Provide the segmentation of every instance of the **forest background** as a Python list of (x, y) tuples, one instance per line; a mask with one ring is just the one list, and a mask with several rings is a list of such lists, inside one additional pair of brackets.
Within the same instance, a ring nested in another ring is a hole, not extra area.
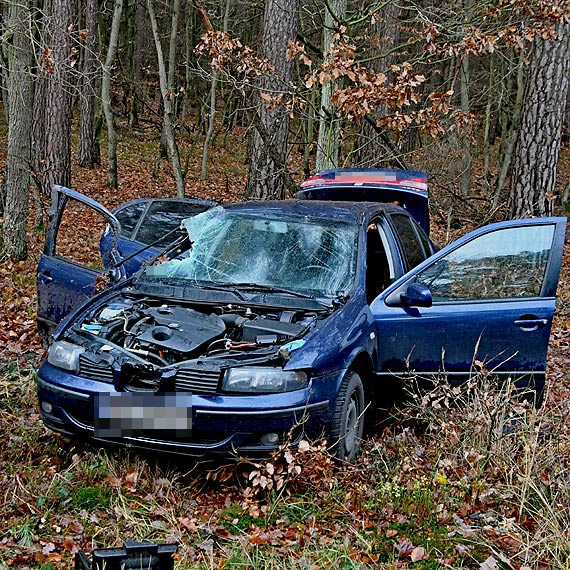
[[(550, 394), (539, 412), (512, 403), (509, 394), (492, 391), (479, 376), (467, 397), (469, 414), (450, 404), (444, 385), (431, 401), (419, 401), (372, 435), (357, 466), (334, 466), (319, 445), (282, 453), (265, 463), (239, 462), (232, 467), (170, 464), (133, 454), (77, 446), (44, 430), (35, 409), (33, 375), (41, 353), (34, 325), (34, 272), (41, 246), (51, 185), (69, 185), (112, 207), (134, 197), (180, 195), (226, 201), (286, 197), (315, 169), (333, 167), (398, 167), (428, 171), (435, 238), (442, 245), (470, 227), (499, 219), (566, 212), (569, 200), (568, 106), (570, 71), (570, 1), (494, 0), (347, 1), (268, 0), (264, 2), (159, 0), (24, 0), (1, 2), (2, 142), (0, 305), (0, 427), (2, 440), (0, 564), (44, 569), (69, 566), (76, 550), (119, 544), (124, 539), (177, 540), (180, 544), (179, 567), (314, 568), (318, 567), (511, 568), (567, 567), (570, 559), (567, 406), (568, 291), (566, 254), (550, 357)], [(78, 239), (90, 232), (78, 221)]]

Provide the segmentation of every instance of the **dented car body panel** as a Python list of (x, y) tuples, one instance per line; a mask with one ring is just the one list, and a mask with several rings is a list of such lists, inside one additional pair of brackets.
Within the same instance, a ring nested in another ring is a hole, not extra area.
[[(387, 381), (416, 371), (426, 378), (437, 376), (449, 369), (463, 379), (485, 360), (500, 373), (541, 389), (565, 228), (564, 218), (505, 222), (477, 230), (438, 252), (406, 209), (390, 203), (300, 200), (235, 204), (210, 209), (182, 222), (183, 236), (154, 264), (143, 267), (134, 277), (122, 278), (69, 314), (54, 332), (53, 343), (38, 373), (38, 394), (43, 422), (54, 431), (197, 456), (213, 453), (266, 453), (288, 439), (293, 443), (301, 437), (328, 437), (338, 457), (352, 459), (358, 448), (367, 394), (384, 392)], [(505, 362), (494, 360), (500, 351), (491, 349), (503, 342)], [(53, 281), (69, 279), (65, 271)]]

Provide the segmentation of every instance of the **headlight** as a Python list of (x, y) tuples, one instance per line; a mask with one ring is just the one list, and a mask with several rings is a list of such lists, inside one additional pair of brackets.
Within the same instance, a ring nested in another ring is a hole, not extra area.
[(79, 365), (79, 357), (85, 350), (84, 348), (65, 341), (57, 341), (52, 344), (48, 351), (47, 361), (54, 366), (71, 371), (78, 371)]
[(242, 368), (232, 368), (227, 371), (224, 377), (223, 384), (223, 390), (230, 392), (263, 393), (279, 393), (297, 390), (307, 387), (308, 383), (308, 378), (307, 374), (301, 371), (286, 371), (277, 368), (259, 367), (246, 367)]

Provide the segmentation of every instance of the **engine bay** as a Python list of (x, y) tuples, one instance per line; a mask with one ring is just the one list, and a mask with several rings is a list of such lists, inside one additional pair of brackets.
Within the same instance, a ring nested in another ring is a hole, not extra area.
[(316, 311), (250, 307), (242, 305), (218, 305), (169, 303), (149, 297), (139, 299), (120, 296), (104, 307), (98, 307), (91, 311), (75, 330), (90, 333), (87, 337), (101, 339), (91, 348), (100, 353), (102, 344), (108, 352), (117, 347), (155, 366), (168, 366), (187, 360), (211, 356), (221, 357), (260, 351), (272, 348), (276, 350), (283, 344), (304, 336), (317, 320), (318, 316)]

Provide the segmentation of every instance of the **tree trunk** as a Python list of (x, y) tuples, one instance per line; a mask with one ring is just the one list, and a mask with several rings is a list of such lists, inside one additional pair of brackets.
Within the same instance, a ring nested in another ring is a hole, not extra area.
[(43, 160), (43, 174), (41, 178), (41, 185), (44, 196), (49, 196), (53, 185), (57, 183), (68, 187), (71, 183), (71, 139), (73, 71), (75, 65), (74, 40), (69, 32), (75, 28), (76, 8), (73, 0), (51, 0), (45, 12), (45, 22), (46, 44), (51, 52), (44, 57), (43, 63), (46, 80), (45, 87), (45, 96), (43, 100), (45, 133), (49, 133), (49, 137), (44, 135)]
[(568, 92), (570, 68), (570, 24), (560, 23), (556, 27), (557, 39), (550, 40), (539, 37), (535, 40), (529, 66), (522, 107), (520, 129), (515, 147), (512, 179), (508, 206), (510, 215), (514, 218), (550, 215), (553, 209), (557, 167), (561, 141), (564, 113)]
[[(338, 167), (339, 163), (340, 131), (340, 121), (331, 102), (335, 84), (333, 80), (328, 80), (322, 87), (318, 141), (316, 157), (316, 170)], [(334, 30), (335, 23), (343, 20), (346, 14), (347, 0), (330, 0), (326, 5), (323, 38), (323, 50), (325, 59), (332, 57), (330, 51)]]
[[(8, 124), (9, 119), (8, 80), (8, 52), (6, 42), (0, 42), (0, 60), (1, 96), (6, 124)], [(7, 28), (9, 17), (9, 13), (10, 5), (6, 2), (2, 2), (0, 9), (1, 19), (2, 17), (3, 28)], [(0, 214), (2, 211), (2, 206), (0, 203)], [(2, 195), (2, 191), (0, 189), (0, 196)]]
[(100, 163), (99, 146), (95, 139), (96, 133), (95, 122), (97, 107), (97, 94), (99, 90), (99, 73), (98, 58), (99, 54), (98, 29), (98, 0), (85, 0), (85, 24), (86, 36), (84, 41), (82, 82), (81, 87), (78, 162), (80, 166), (90, 168)]
[(4, 213), (2, 255), (18, 261), (25, 258), (27, 252), (26, 241), (26, 230), (28, 215), (31, 162), (32, 158), (31, 149), (32, 115), (30, 111), (33, 105), (32, 47), (30, 35), (30, 0), (22, 0), (9, 4), (6, 26), (7, 31), (11, 36), (8, 49), (8, 96), (9, 114), (6, 168), (6, 197)]
[(195, 35), (196, 19), (195, 10), (191, 2), (187, 7), (188, 12), (185, 19), (184, 38), (185, 51), (184, 60), (184, 90), (182, 95), (183, 99), (180, 120), (184, 124), (190, 112), (190, 108), (192, 100), (191, 93), (191, 84), (193, 75), (192, 70), (192, 66), (194, 55), (193, 47), (196, 43), (194, 35)]
[[(201, 175), (201, 180), (206, 180), (207, 176), (207, 168), (209, 149), (214, 132), (215, 125), (216, 105), (217, 101), (216, 94), (219, 72), (216, 70), (212, 72), (212, 76), (210, 90), (210, 99), (208, 123), (208, 128), (206, 134), (202, 156)], [(223, 24), (223, 31), (227, 33), (229, 21), (229, 16), (231, 4), (230, 0), (225, 0), (225, 6)]]
[[(472, 168), (472, 150), (471, 143), (468, 137), (463, 134), (462, 143), (463, 150), (462, 155), (462, 160), (461, 195), (467, 197), (470, 189)], [(466, 113), (470, 113), (470, 98), (469, 94), (470, 74), (470, 65), (469, 54), (466, 54), (460, 64), (460, 90), (461, 108)]]
[[(397, 52), (393, 51), (400, 39), (399, 18), (401, 7), (393, 1), (382, 7), (381, 13), (372, 20), (368, 29), (371, 39), (364, 57), (371, 59), (371, 67), (374, 72), (385, 72), (389, 78), (392, 74), (390, 67), (396, 63)], [(374, 124), (377, 119), (390, 111), (385, 105), (371, 113), (370, 120), (362, 120), (357, 147), (357, 157), (358, 164), (364, 167), (380, 167), (391, 162), (393, 152), (385, 141), (385, 136), (374, 128)]]
[(127, 78), (125, 92), (125, 99), (128, 107), (129, 127), (137, 127), (139, 123), (137, 93), (138, 86), (137, 65), (135, 59), (135, 53), (137, 41), (136, 39), (138, 34), (142, 33), (142, 30), (137, 30), (136, 13), (139, 3), (133, 0), (127, 0), (125, 8), (125, 56), (127, 71)]
[[(288, 84), (291, 78), (292, 64), (286, 57), (287, 44), (296, 37), (298, 14), (298, 0), (266, 0), (265, 5), (261, 40), (260, 53), (274, 68), (274, 75), (260, 82), (260, 93), (256, 94), (257, 106), (264, 131), (268, 133), (268, 141), (263, 138), (256, 128), (252, 129), (248, 142), (249, 169), (246, 193), (249, 199), (282, 199), (285, 195), (286, 162), (289, 125), (289, 116), (284, 107), (280, 105), (272, 108), (260, 96), (261, 91), (273, 96), (289, 91)], [(280, 159), (277, 163), (269, 153), (268, 144), (276, 151)]]
[[(499, 156), (500, 167), (493, 202), (492, 209), (495, 210), (500, 204), (504, 186), (512, 161), (514, 148), (519, 128), (524, 92), (524, 63), (525, 55), (523, 49), (521, 51), (516, 72), (516, 92), (514, 106), (512, 107), (505, 105), (510, 111), (510, 113), (501, 112), (501, 140)], [(510, 91), (509, 81), (505, 90), (507, 95), (503, 95), (502, 99), (506, 100)]]
[(107, 125), (108, 147), (108, 178), (107, 183), (110, 188), (117, 188), (118, 184), (117, 149), (117, 134), (114, 122), (114, 117), (111, 102), (110, 86), (111, 78), (111, 70), (115, 55), (117, 45), (123, 6), (123, 0), (115, 0), (113, 17), (109, 42), (106, 58), (103, 68), (102, 83), (102, 105)]
[(156, 49), (159, 72), (159, 79), (163, 105), (164, 107), (163, 130), (172, 164), (173, 172), (176, 181), (177, 195), (184, 198), (185, 193), (184, 180), (178, 150), (176, 145), (173, 122), (172, 97), (168, 90), (168, 80), (160, 38), (158, 30), (158, 26), (153, 5), (153, 0), (147, 0), (147, 5)]
[[(166, 79), (166, 91), (170, 99), (170, 121), (173, 122), (173, 117), (177, 117), (177, 96), (175, 95), (176, 63), (176, 52), (180, 6), (180, 0), (175, 0), (172, 7), (168, 59), (168, 69)], [(153, 172), (153, 177), (158, 176), (161, 159), (168, 158), (169, 148), (169, 144), (167, 138), (165, 121), (163, 125), (158, 153)], [(184, 173), (181, 173), (182, 179), (184, 178)], [(176, 144), (176, 152), (178, 152)]]

